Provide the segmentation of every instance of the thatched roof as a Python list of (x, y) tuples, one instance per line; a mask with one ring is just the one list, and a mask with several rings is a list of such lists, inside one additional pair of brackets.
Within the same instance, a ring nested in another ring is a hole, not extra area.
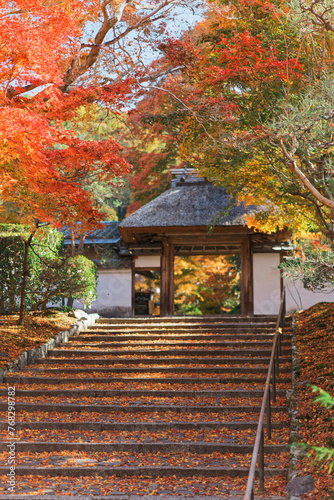
[(246, 216), (266, 210), (264, 206), (256, 206), (256, 205), (245, 207), (243, 203), (231, 202), (231, 196), (227, 193), (225, 188), (220, 188), (208, 182), (186, 182), (171, 188), (127, 217), (120, 225), (120, 229), (125, 228), (169, 227), (210, 226), (214, 221), (216, 226), (242, 226), (246, 224)]

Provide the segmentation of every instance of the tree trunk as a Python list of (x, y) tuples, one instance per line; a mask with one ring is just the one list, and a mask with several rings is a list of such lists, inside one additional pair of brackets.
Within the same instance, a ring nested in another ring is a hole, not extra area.
[(78, 254), (83, 254), (84, 250), (84, 243), (86, 235), (80, 235), (80, 237), (78, 249)]
[(36, 227), (31, 233), (27, 241), (24, 242), (24, 251), (23, 270), (22, 275), (23, 273), (22, 281), (21, 294), (20, 311), (18, 323), (20, 325), (24, 325), (25, 311), (26, 292), (28, 280), (29, 273), (28, 258), (29, 250), (34, 236), (38, 228), (37, 224)]
[[(75, 242), (75, 236), (73, 228), (71, 230), (71, 256), (74, 257), (76, 253)], [(81, 235), (78, 249), (78, 253), (83, 250), (83, 246), (85, 237), (84, 235)], [(73, 308), (74, 299), (71, 297), (70, 296), (67, 300), (67, 307)]]
[(75, 254), (75, 237), (73, 228), (72, 228), (70, 233), (71, 237), (71, 252), (72, 258)]

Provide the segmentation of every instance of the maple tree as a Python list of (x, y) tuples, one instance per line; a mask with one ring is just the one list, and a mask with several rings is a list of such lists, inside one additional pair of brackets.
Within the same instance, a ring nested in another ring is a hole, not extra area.
[[(205, 18), (192, 32), (179, 39), (160, 44), (164, 56), (159, 64), (179, 69), (160, 86), (164, 94), (160, 101), (166, 101), (165, 128), (170, 131), (168, 120), (178, 114), (180, 132), (179, 159), (190, 163), (215, 182), (226, 186), (246, 203), (267, 203), (268, 212), (249, 221), (257, 229), (272, 230), (287, 225), (299, 232), (321, 231), (332, 240), (333, 236), (332, 142), (333, 42), (333, 7), (322, 0), (315, 2), (302, 1), (291, 4), (283, 0), (268, 2), (261, 0), (212, 1)], [(145, 118), (154, 113), (155, 92), (153, 89), (150, 111), (146, 110)]]
[(153, 90), (137, 104), (136, 108), (129, 112), (126, 121), (126, 126), (121, 135), (125, 145), (125, 156), (133, 168), (128, 178), (131, 191), (131, 201), (127, 210), (128, 214), (133, 212), (165, 191), (170, 188), (170, 168), (179, 164), (180, 129), (179, 117), (175, 113), (172, 119), (170, 115), (174, 113), (173, 103), (167, 102), (164, 95), (158, 90)]
[(178, 314), (224, 314), (228, 313), (237, 314), (240, 308), (240, 260), (238, 256), (204, 256), (179, 257), (175, 259), (174, 269), (175, 295), (175, 306)]
[[(125, 127), (124, 121), (125, 117), (125, 113), (118, 113), (116, 114), (106, 107), (96, 104), (88, 106), (83, 106), (79, 108), (74, 119), (65, 122), (65, 128), (75, 128), (80, 137), (86, 140), (107, 140), (111, 137), (116, 137), (119, 143), (124, 143), (122, 132)], [(120, 220), (124, 218), (130, 197), (130, 191), (128, 179), (130, 171), (124, 176), (117, 175), (109, 178), (99, 179), (93, 180), (87, 187), (88, 192), (92, 195), (95, 204), (106, 220)], [(129, 161), (126, 148), (123, 153), (126, 160)]]
[[(0, 193), (3, 206), (2, 215), (6, 221), (6, 204), (23, 209), (32, 227), (31, 233), (27, 239), (23, 273), (22, 304), (24, 303), (24, 291), (27, 275), (27, 253), (40, 224), (50, 223), (60, 226), (65, 224), (82, 235), (96, 227), (104, 217), (94, 204), (94, 199), (88, 188), (95, 181), (107, 182), (129, 171), (130, 166), (122, 155), (121, 146), (111, 137), (106, 138), (84, 139), (75, 127), (78, 110), (87, 109), (97, 104), (118, 113), (136, 89), (140, 87), (138, 79), (146, 72), (142, 65), (138, 70), (139, 59), (144, 43), (165, 31), (163, 20), (179, 2), (174, 0), (154, 1), (150, 5), (139, 2), (112, 0), (97, 2), (70, 0), (55, 2), (17, 0), (10, 3), (0, 2), (0, 104)], [(65, 127), (64, 123), (73, 123), (73, 127)]]

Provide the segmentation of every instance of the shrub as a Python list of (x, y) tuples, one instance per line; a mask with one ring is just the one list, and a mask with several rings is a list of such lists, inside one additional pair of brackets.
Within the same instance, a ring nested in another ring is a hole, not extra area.
[[(36, 310), (39, 306), (45, 307), (47, 302), (56, 302), (65, 297), (72, 297), (89, 305), (96, 297), (97, 273), (95, 263), (82, 256), (68, 257), (62, 254), (63, 234), (49, 226), (39, 229), (33, 240), (29, 253), (29, 272), (26, 305)], [(29, 227), (9, 224), (0, 224), (0, 309), (2, 314), (6, 312), (13, 313), (19, 301), (21, 291), (24, 241), (29, 233)]]

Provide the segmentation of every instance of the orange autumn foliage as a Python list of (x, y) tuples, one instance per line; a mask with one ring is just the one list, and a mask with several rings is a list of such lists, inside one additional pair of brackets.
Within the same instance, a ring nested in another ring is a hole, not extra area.
[(200, 255), (202, 256), (178, 257), (175, 260), (174, 268), (175, 294), (175, 303), (176, 311), (180, 314), (215, 314), (238, 313), (240, 306), (240, 262), (238, 256), (220, 256)]
[[(299, 312), (296, 318), (295, 341), (300, 362), (297, 379), (297, 400), (299, 428), (299, 437), (298, 442), (316, 446), (333, 447), (333, 432), (334, 428), (333, 409), (327, 409), (318, 403), (314, 403), (315, 395), (312, 391), (311, 385), (315, 385), (332, 395), (334, 391), (333, 373), (334, 347), (333, 325), (334, 307), (332, 303), (319, 303), (306, 310)], [(311, 474), (315, 480), (315, 489), (305, 494), (302, 497), (308, 500), (329, 499), (333, 498), (334, 486), (334, 476), (329, 471), (329, 463), (320, 464), (318, 461), (314, 461), (314, 454), (305, 456), (297, 464), (297, 468), (300, 475), (306, 475)]]
[[(108, 178), (128, 172), (129, 166), (122, 156), (120, 147), (114, 140), (94, 141), (81, 140), (74, 130), (64, 130), (63, 122), (74, 117), (78, 108), (97, 99), (109, 102), (117, 102), (116, 94), (122, 91), (118, 84), (114, 92), (111, 88), (95, 89), (89, 86), (79, 85), (71, 91), (63, 92), (64, 72), (76, 47), (75, 39), (82, 34), (82, 25), (91, 16), (92, 3), (70, 0), (60, 3), (48, 3), (38, 0), (29, 3), (24, 0), (19, 0), (12, 4), (2, 3), (0, 13), (0, 41), (2, 49), (0, 55), (0, 191), (2, 198), (24, 208), (34, 219), (59, 224), (81, 222), (89, 229), (98, 223), (101, 218), (85, 188), (94, 178)], [(124, 92), (128, 92), (131, 87), (124, 84)]]

